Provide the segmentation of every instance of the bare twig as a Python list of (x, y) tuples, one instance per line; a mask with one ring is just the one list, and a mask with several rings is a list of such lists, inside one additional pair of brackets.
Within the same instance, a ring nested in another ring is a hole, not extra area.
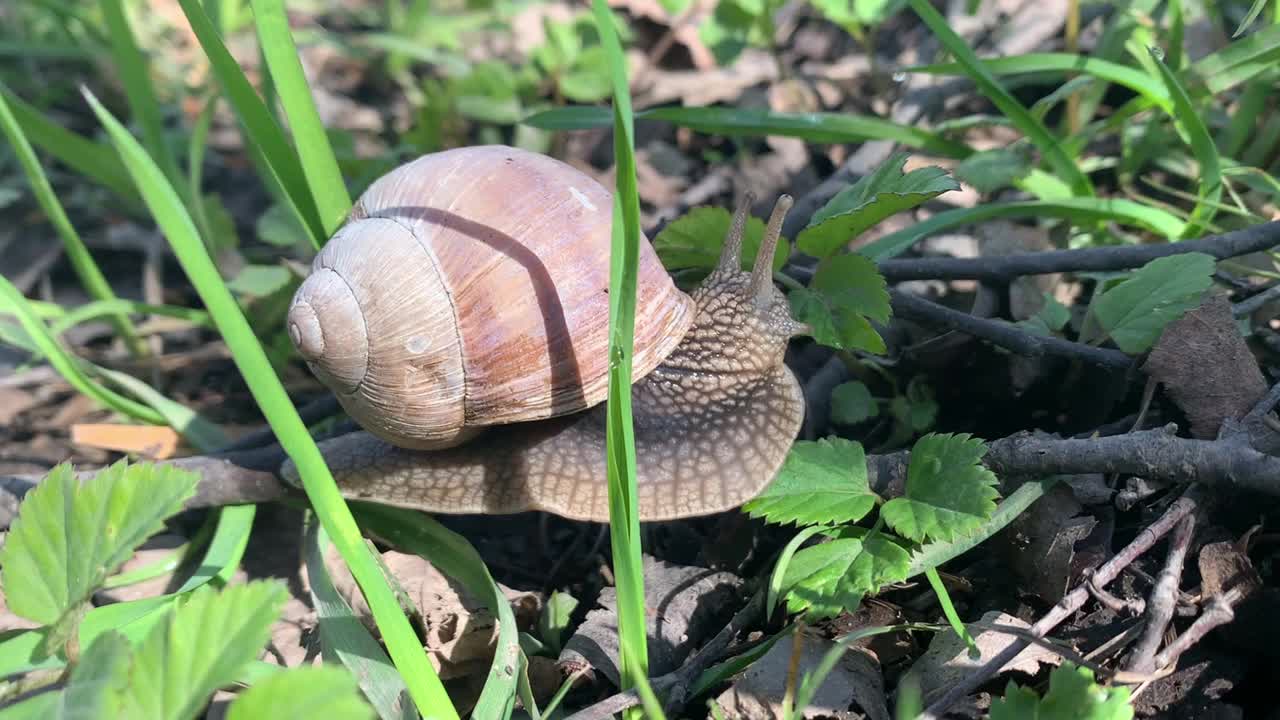
[(1133, 359), (1118, 350), (1096, 347), (1049, 336), (1039, 336), (1024, 331), (1011, 324), (981, 318), (952, 309), (911, 294), (894, 290), (890, 292), (894, 314), (923, 324), (966, 333), (1018, 354), (1033, 357), (1053, 355), (1077, 359), (1117, 370), (1129, 370), (1133, 365)]
[(1190, 252), (1201, 252), (1219, 259), (1234, 257), (1268, 249), (1280, 245), (1280, 221), (1273, 221), (1228, 233), (1175, 243), (1133, 245), (1040, 252), (973, 258), (925, 258), (884, 260), (879, 263), (879, 271), (891, 282), (928, 279), (967, 279), (1000, 282), (1022, 276), (1081, 271), (1104, 272), (1138, 267), (1157, 258)]
[(1195, 515), (1191, 514), (1183, 518), (1176, 527), (1171, 539), (1169, 552), (1164, 566), (1151, 592), (1146, 623), (1142, 634), (1128, 664), (1128, 671), (1148, 674), (1156, 669), (1155, 657), (1169, 624), (1173, 619), (1178, 597), (1178, 591), (1186, 556), (1190, 546), (1193, 535)]
[[(1093, 573), (1092, 581), (1099, 586), (1104, 586), (1116, 578), (1123, 569), (1148, 550), (1175, 526), (1196, 509), (1201, 489), (1193, 487), (1170, 506), (1162, 517), (1145, 529), (1127, 546)], [(975, 690), (1031, 644), (1023, 638), (1019, 638), (962, 681), (955, 684), (939, 699), (929, 706), (920, 718), (934, 720), (941, 718), (948, 708)], [(1026, 631), (1041, 638), (1083, 606), (1090, 596), (1088, 584), (1083, 582), (1069, 593), (1044, 616)]]
[(1280, 299), (1280, 282), (1271, 287), (1233, 305), (1232, 312), (1235, 317), (1242, 317), (1250, 315), (1269, 303)]
[(1155, 667), (1166, 668), (1175, 663), (1179, 657), (1197, 643), (1212, 630), (1231, 621), (1234, 617), (1234, 605), (1242, 599), (1244, 593), (1238, 588), (1233, 588), (1226, 593), (1214, 596), (1207, 604), (1204, 611), (1185, 632), (1171, 643), (1154, 658)]

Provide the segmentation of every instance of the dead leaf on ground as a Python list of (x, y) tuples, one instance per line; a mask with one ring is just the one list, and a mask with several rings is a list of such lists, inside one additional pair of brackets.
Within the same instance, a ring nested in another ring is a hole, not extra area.
[(1255, 358), (1238, 331), (1230, 305), (1225, 296), (1215, 293), (1204, 300), (1201, 305), (1167, 326), (1151, 352), (1144, 368), (1164, 389), (1190, 420), (1192, 436), (1202, 439), (1216, 439), (1224, 419), (1243, 417), (1267, 391), (1268, 386)]
[(81, 446), (136, 454), (150, 460), (162, 460), (172, 457), (180, 442), (180, 436), (169, 426), (77, 423), (71, 426), (71, 438), (73, 443)]
[[(713, 571), (705, 568), (675, 565), (645, 556), (644, 563), (646, 619), (650, 673), (656, 677), (676, 669), (703, 640), (719, 631), (727, 617), (736, 611), (741, 592), (742, 580), (731, 573)], [(616, 590), (611, 587), (602, 590), (597, 601), (599, 606), (588, 613), (584, 621), (567, 641), (559, 659), (561, 667), (572, 671), (585, 667), (600, 671), (616, 686), (620, 683), (617, 663), (619, 644), (616, 609)]]
[(653, 67), (635, 82), (637, 87), (633, 88), (636, 107), (648, 107), (681, 101), (685, 107), (698, 107), (737, 101), (746, 89), (763, 83), (775, 81), (778, 76), (777, 64), (767, 52), (748, 48), (731, 65), (707, 70), (669, 71)]
[(1075, 582), (1075, 545), (1088, 536), (1097, 523), (1095, 517), (1079, 515), (1083, 508), (1069, 487), (1058, 484), (1013, 521), (1004, 536), (1007, 562), (1017, 576), (1019, 587), (1051, 604), (1059, 601)]
[[(934, 638), (925, 654), (914, 663), (912, 670), (920, 679), (922, 693), (926, 704), (952, 685), (969, 675), (1018, 639), (1016, 635), (968, 626), (981, 655), (978, 659), (972, 658), (963, 640), (953, 632), (939, 632)], [(1015, 671), (1035, 675), (1042, 664), (1058, 665), (1060, 658), (1056, 653), (1033, 643), (1000, 669), (999, 673)], [(985, 625), (1012, 626), (1023, 629), (1030, 628), (1029, 624), (1003, 612), (989, 611), (982, 616), (980, 622)]]
[(39, 400), (36, 395), (16, 387), (0, 387), (0, 425), (9, 425), (17, 416), (38, 404)]
[[(889, 720), (890, 715), (885, 694), (880, 664), (870, 651), (852, 646), (843, 653), (840, 660), (822, 682), (809, 705), (798, 713), (804, 718), (819, 718)], [(781, 704), (785, 692), (796, 639), (794, 633), (777, 642), (764, 657), (754, 663), (725, 691), (714, 700), (725, 717), (740, 720), (775, 720), (783, 717)], [(812, 673), (835, 643), (827, 639), (801, 636), (796, 678)]]
[[(421, 616), (425, 631), (425, 647), (434, 666), (444, 680), (466, 676), (478, 672), (482, 674), (492, 661), (497, 635), (497, 622), (492, 612), (481, 603), (457, 587), (428, 561), (420, 556), (388, 550), (381, 558), (394, 578), (403, 588)], [(361, 591), (331, 545), (326, 556), (326, 567), (338, 592), (367, 627), (374, 629), (372, 615)], [(535, 593), (516, 591), (498, 585), (512, 605), (518, 626), (525, 630), (536, 622), (541, 606), (541, 598)]]

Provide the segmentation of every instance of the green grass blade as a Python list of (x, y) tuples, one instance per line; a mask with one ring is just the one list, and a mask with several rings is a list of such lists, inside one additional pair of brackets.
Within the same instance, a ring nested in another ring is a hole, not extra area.
[(95, 300), (65, 312), (60, 312), (57, 318), (50, 326), (50, 330), (55, 336), (59, 336), (77, 325), (104, 317), (108, 317), (119, 314), (135, 314), (156, 315), (178, 319), (199, 327), (212, 328), (212, 322), (207, 313), (201, 310), (169, 305), (156, 305), (124, 299), (115, 298), (107, 300)]
[(342, 222), (351, 206), (351, 201), (324, 128), (321, 122), (299, 58), (299, 54), (290, 31), (282, 0), (251, 0), (259, 39), (277, 93), (283, 106), (298, 147), (306, 149), (301, 154), (302, 167), (321, 220), (326, 237), (332, 234)]
[(154, 410), (163, 418), (163, 422), (182, 435), (184, 439), (203, 452), (210, 452), (228, 444), (229, 440), (224, 431), (217, 425), (201, 416), (189, 407), (170, 399), (143, 381), (129, 374), (101, 367), (81, 360), (81, 365), (88, 367), (93, 373), (105, 378), (113, 384), (124, 389), (131, 395)]
[(20, 292), (4, 277), (0, 274), (0, 312), (14, 315), (31, 342), (33, 350), (41, 353), (50, 364), (76, 391), (89, 397), (112, 410), (151, 424), (165, 424), (163, 416), (147, 406), (122, 396), (90, 378), (83, 370), (77, 358), (69, 353), (52, 335), (45, 324), (37, 318)]
[[(22, 166), (38, 202), (63, 242), (68, 258), (87, 293), (98, 301), (116, 300), (115, 294), (66, 214), (21, 127), (18, 123), (5, 99), (6, 93), (0, 91), (0, 125)], [(115, 313), (108, 318), (116, 332), (124, 341), (133, 357), (146, 356), (147, 350), (129, 318), (124, 313)]]
[(154, 91), (147, 61), (137, 44), (125, 13), (122, 0), (100, 0), (100, 8), (107, 26), (117, 76), (124, 88), (132, 114), (140, 126), (145, 146), (171, 182), (176, 182), (179, 177), (177, 165), (171, 149), (165, 138), (162, 112)]
[(240, 505), (220, 508), (214, 534), (194, 573), (185, 581), (175, 594), (188, 593), (216, 579), (221, 586), (230, 582), (243, 557), (249, 541), (256, 512), (256, 505)]
[(473, 714), (477, 718), (510, 718), (517, 687), (516, 669), (519, 657), (518, 629), (508, 600), (497, 586), (477, 551), (464, 537), (446, 528), (427, 515), (384, 505), (358, 502), (353, 504), (353, 511), (372, 535), (399, 549), (428, 559), (440, 571), (461, 585), (472, 596), (484, 603), (498, 619), (497, 651), (486, 682)]
[(87, 90), (85, 95), (119, 151), (154, 217), (214, 320), (248, 386), (284, 449), (298, 468), (306, 494), (366, 596), (373, 615), (397, 667), (405, 677), (412, 697), (421, 711), (429, 709), (446, 720), (458, 718), (449, 698), (372, 556), (319, 451), (272, 368), (271, 364), (236, 302), (223, 283), (179, 197), (135, 139)]
[(1222, 191), (1221, 163), (1216, 146), (1196, 107), (1172, 71), (1153, 51), (1152, 58), (1173, 100), (1172, 116), (1180, 123), (1198, 163), (1198, 200), (1191, 213), (1182, 237), (1193, 237), (1203, 234), (1215, 215)]
[(296, 151), (223, 43), (221, 37), (197, 0), (178, 0), (223, 90), (224, 95), (233, 108), (245, 131), (247, 146), (265, 161), (265, 167), (272, 177), (269, 183), (279, 187), (284, 193), (284, 198), (308, 230), (315, 247), (319, 248), (328, 236)]
[(1280, 60), (1280, 24), (1272, 24), (1262, 29), (1196, 61), (1187, 70), (1190, 77), (1182, 76), (1188, 86), (1195, 85), (1189, 78), (1197, 78), (1211, 96), (1232, 88), (1255, 77), (1260, 73), (1273, 69)]
[(108, 146), (85, 138), (48, 119), (38, 110), (14, 94), (0, 82), (0, 96), (4, 97), (15, 120), (30, 142), (70, 168), (114, 193), (127, 204), (126, 209), (136, 212), (142, 209), (140, 200), (125, 169), (112, 149)]
[[(1172, 100), (1163, 87), (1152, 85), (1150, 76), (1136, 69), (1111, 61), (1069, 53), (1028, 53), (1009, 57), (980, 60), (981, 66), (994, 76), (1000, 76), (1025, 73), (1052, 73), (1056, 74), (1081, 73), (1130, 89), (1166, 110), (1172, 110)], [(905, 72), (918, 72), (939, 75), (960, 75), (967, 74), (959, 63), (942, 63), (917, 66), (906, 68)]]
[(337, 660), (357, 677), (361, 688), (381, 720), (398, 720), (406, 715), (404, 682), (379, 644), (360, 621), (332, 583), (323, 559), (330, 544), (328, 537), (313, 520), (307, 526), (304, 544), (304, 557), (312, 600), (317, 612), (321, 646), (326, 662)]
[[(795, 137), (817, 143), (850, 143), (877, 140), (886, 140), (952, 158), (965, 158), (973, 152), (966, 144), (947, 139), (939, 134), (878, 118), (840, 113), (789, 113), (764, 110), (706, 107), (658, 108), (634, 113), (636, 119), (663, 121), (704, 133), (732, 136), (776, 136)], [(607, 127), (614, 121), (607, 107), (570, 106), (540, 112), (526, 118), (523, 122), (534, 127), (551, 130), (568, 130)]]
[(997, 218), (1024, 217), (1048, 217), (1066, 219), (1080, 225), (1101, 221), (1111, 221), (1148, 230), (1171, 240), (1181, 237), (1186, 229), (1187, 223), (1165, 211), (1125, 199), (1071, 198), (1057, 201), (1024, 201), (984, 205), (941, 212), (924, 221), (882, 237), (860, 249), (859, 253), (876, 260), (888, 259), (903, 252), (924, 237), (951, 228)]
[(990, 100), (1034, 143), (1057, 174), (1069, 183), (1077, 196), (1092, 196), (1094, 192), (1091, 182), (1059, 145), (1058, 141), (1042, 123), (1037, 120), (1012, 95), (1007, 92), (984, 66), (967, 44), (949, 27), (946, 20), (925, 0), (909, 0), (911, 7), (949, 52), (954, 56), (970, 78), (984, 95)]
[(926, 577), (938, 600), (944, 616), (953, 630), (967, 646), (972, 654), (981, 654), (974, 639), (961, 619), (936, 569), (930, 568), (925, 571)]
[[(640, 229), (634, 153), (634, 127), (625, 58), (606, 0), (593, 0), (596, 25), (609, 61), (614, 103), (614, 146), (617, 188), (615, 194), (610, 262), (610, 367), (607, 406), (606, 444), (611, 540), (617, 595), (621, 669), (623, 689), (637, 688), (647, 683), (648, 669), (644, 584), (638, 512), (635, 445), (631, 409), (632, 363)], [(634, 710), (628, 716), (639, 717)]]

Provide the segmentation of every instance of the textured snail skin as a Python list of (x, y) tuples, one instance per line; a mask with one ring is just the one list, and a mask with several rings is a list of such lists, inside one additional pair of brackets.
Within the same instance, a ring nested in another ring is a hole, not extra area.
[[(773, 286), (770, 275), (774, 246), (767, 236), (752, 273), (740, 271), (741, 234), (749, 202), (742, 203), (718, 268), (691, 295), (696, 309), (693, 322), (679, 345), (659, 366), (632, 386), (632, 407), (636, 446), (639, 520), (658, 521), (710, 514), (731, 509), (754, 497), (776, 476), (800, 427), (805, 409), (801, 386), (782, 360), (789, 339), (808, 330), (791, 318), (785, 296)], [(609, 521), (605, 445), (606, 407), (605, 403), (575, 415), (490, 428), (466, 444), (445, 450), (421, 451), (396, 447), (362, 431), (321, 443), (321, 449), (345, 498), (449, 514), (504, 514), (538, 509), (573, 519), (603, 522)], [(791, 198), (783, 198), (770, 221), (774, 241)], [(296, 469), (288, 462), (281, 472), (290, 483), (298, 484)]]

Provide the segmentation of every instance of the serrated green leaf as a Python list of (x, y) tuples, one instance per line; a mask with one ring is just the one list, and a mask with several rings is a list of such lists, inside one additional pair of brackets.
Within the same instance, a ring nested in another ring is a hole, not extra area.
[(1031, 689), (1021, 687), (1010, 681), (1004, 697), (993, 701), (990, 710), (991, 720), (1132, 720), (1134, 711), (1129, 702), (1130, 692), (1126, 686), (1104, 687), (1096, 684), (1092, 670), (1065, 663), (1051, 672), (1048, 691), (1042, 699)]
[(855, 522), (865, 516), (875, 505), (876, 495), (869, 489), (864, 450), (859, 443), (840, 438), (824, 438), (815, 442), (801, 441), (794, 444), (777, 477), (761, 494), (744, 505), (743, 509), (753, 517), (764, 517), (768, 522), (781, 524), (792, 523), (799, 525), (848, 523)]
[[(726, 234), (732, 221), (731, 213), (719, 207), (697, 207), (665, 226), (654, 239), (652, 244), (661, 261), (670, 270), (693, 268), (712, 269), (717, 264)], [(743, 236), (742, 268), (747, 271), (752, 267), (764, 235), (765, 223), (759, 218), (749, 217)], [(773, 261), (774, 271), (780, 270), (785, 264), (790, 253), (790, 245), (785, 237), (780, 237)]]
[(842, 424), (853, 425), (877, 416), (879, 412), (879, 407), (867, 386), (861, 382), (854, 381), (840, 384), (832, 391), (831, 400), (831, 416), (833, 421)]
[(832, 256), (820, 263), (809, 287), (793, 290), (788, 297), (794, 316), (811, 327), (813, 339), (822, 344), (839, 349), (862, 349), (878, 353), (885, 352), (884, 341), (870, 324), (868, 318), (887, 323), (891, 310), (886, 284), (872, 260), (858, 254)]
[(279, 581), (255, 581), (240, 585), (231, 585), (218, 592), (206, 585), (192, 592), (185, 601), (149, 632), (135, 652), (133, 667), (121, 717), (161, 720), (186, 720), (195, 716), (206, 703), (214, 691), (234, 681), (242, 668), (255, 659), (269, 639), (271, 626), (279, 615), (287, 596), (286, 588)]
[(45, 625), (55, 625), (69, 613), (76, 612), (112, 571), (116, 570), (148, 537), (162, 528), (164, 519), (180, 510), (184, 501), (193, 494), (199, 477), (168, 465), (128, 464), (123, 459), (81, 484), (70, 464), (59, 465), (25, 497), (0, 554), (0, 576), (9, 608), (17, 615)]
[(1154, 345), (1166, 326), (1200, 304), (1204, 292), (1211, 286), (1215, 263), (1214, 258), (1206, 254), (1193, 252), (1158, 258), (1134, 272), (1130, 278), (1107, 290), (1092, 303), (1091, 310), (1101, 326), (1121, 350), (1129, 354), (1139, 354)]
[(72, 672), (66, 687), (62, 692), (56, 713), (55, 720), (96, 720), (100, 718), (115, 717), (121, 694), (128, 684), (131, 655), (131, 647), (124, 635), (114, 631), (109, 631), (99, 636), (83, 654)]
[(1033, 166), (1026, 148), (1007, 147), (977, 152), (961, 161), (956, 167), (954, 172), (957, 179), (972, 186), (979, 192), (985, 194), (1010, 186), (1030, 173)]
[(900, 152), (893, 155), (874, 171), (834, 196), (825, 206), (815, 213), (809, 224), (797, 237), (797, 246), (804, 252), (815, 257), (826, 258), (845, 246), (863, 232), (891, 215), (913, 208), (945, 192), (959, 189), (959, 184), (939, 167), (920, 168), (904, 174), (903, 170), (908, 154)]
[(912, 450), (904, 496), (888, 501), (881, 509), (881, 516), (889, 527), (902, 536), (918, 542), (929, 540), (947, 541), (967, 535), (978, 528), (996, 510), (996, 476), (979, 462), (987, 450), (985, 443), (966, 434), (929, 434), (918, 440)]
[(885, 536), (878, 533), (870, 537), (858, 538), (841, 538), (800, 550), (792, 559), (781, 587), (789, 591), (787, 598), (788, 606), (793, 612), (807, 611), (813, 617), (829, 617), (844, 611), (854, 612), (865, 595), (876, 593), (886, 585), (905, 579), (910, 565), (909, 552)]
[(303, 717), (321, 717), (333, 720), (355, 720), (373, 718), (375, 713), (359, 694), (355, 680), (350, 673), (338, 667), (329, 665), (300, 667), (279, 673), (251, 687), (230, 704), (226, 720), (256, 720), (268, 718)]

